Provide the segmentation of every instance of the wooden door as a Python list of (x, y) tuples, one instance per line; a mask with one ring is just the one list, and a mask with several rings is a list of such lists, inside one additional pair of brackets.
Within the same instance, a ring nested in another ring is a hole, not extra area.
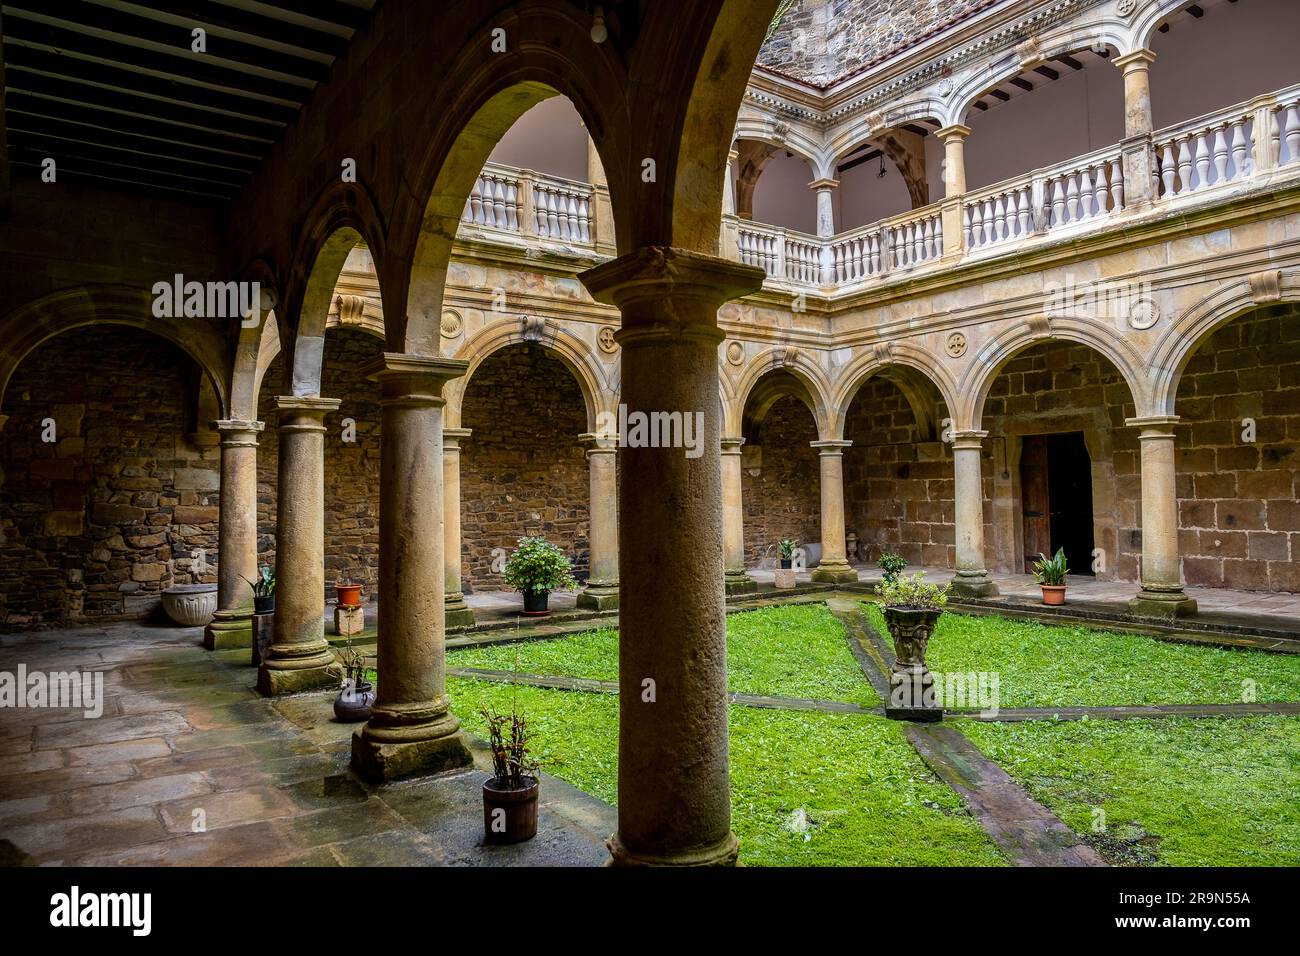
[(1051, 530), (1047, 436), (1028, 436), (1023, 439), (1020, 463), (1025, 571), (1030, 572), (1040, 553), (1051, 554)]

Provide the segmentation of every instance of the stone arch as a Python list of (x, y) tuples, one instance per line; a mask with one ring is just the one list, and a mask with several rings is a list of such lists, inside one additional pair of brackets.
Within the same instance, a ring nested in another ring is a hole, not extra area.
[(604, 367), (592, 346), (566, 328), (547, 321), (539, 331), (532, 331), (524, 320), (504, 319), (486, 327), (464, 343), (453, 357), (469, 362), (465, 375), (447, 384), (443, 389), (447, 399), (445, 427), (456, 428), (461, 426), (462, 401), (466, 390), (475, 373), (485, 360), (493, 354), (511, 345), (536, 344), (558, 358), (569, 370), (579, 385), (586, 410), (588, 431), (596, 431), (600, 413), (613, 411), (617, 404), (617, 393), (610, 383)]
[(833, 417), (829, 384), (822, 370), (805, 351), (780, 347), (773, 347), (760, 352), (750, 359), (733, 387), (722, 375), (724, 411), (723, 434), (736, 437), (742, 434), (746, 409), (760, 382), (770, 374), (783, 371), (789, 373), (801, 388), (795, 395), (810, 409), (820, 438), (826, 436)]
[(818, 156), (821, 145), (798, 128), (789, 128), (783, 134), (774, 129), (772, 117), (759, 111), (743, 110), (736, 122), (733, 140), (746, 140), (765, 144), (776, 149), (787, 150), (805, 160), (815, 174), (819, 174)]
[(826, 144), (830, 167), (834, 168), (835, 161), (891, 130), (900, 128), (907, 124), (930, 120), (942, 122), (944, 114), (943, 101), (933, 96), (926, 96), (897, 107), (890, 107), (885, 115), (875, 114), (860, 115), (851, 122), (837, 128)]
[(265, 372), (280, 351), (280, 336), (277, 316), (281, 299), (279, 292), (280, 285), (269, 263), (262, 259), (257, 259), (244, 270), (241, 280), (260, 282), (263, 292), (263, 298), (271, 308), (264, 310), (256, 326), (241, 325), (237, 331), (231, 371), (230, 398), (230, 417), (237, 420), (251, 421), (257, 418), (258, 395)]
[[(1132, 49), (1150, 48), (1156, 31), (1165, 19), (1185, 8), (1195, 4), (1198, 0), (1150, 0), (1136, 16), (1130, 29), (1133, 38)], [(1121, 50), (1123, 54), (1131, 51)]]
[(957, 389), (951, 377), (937, 357), (915, 344), (903, 342), (889, 342), (863, 353), (837, 372), (832, 393), (833, 423), (827, 437), (834, 439), (842, 438), (848, 412), (857, 393), (871, 377), (884, 374), (899, 387), (909, 402), (921, 433), (926, 435), (934, 429), (934, 411), (925, 397), (923, 384), (927, 382), (936, 389), (951, 413), (955, 413)]
[(1088, 320), (1054, 317), (1037, 323), (1026, 321), (994, 338), (975, 354), (957, 384), (958, 403), (952, 410), (955, 430), (978, 430), (981, 426), (984, 405), (992, 385), (1007, 362), (1022, 351), (1045, 342), (1067, 341), (1085, 345), (1107, 358), (1118, 371), (1128, 387), (1139, 416), (1150, 407), (1150, 394), (1142, 357), (1135, 347), (1119, 335), (1103, 335), (1095, 323)]
[(390, 311), (389, 350), (428, 355), (440, 353), (440, 324), (447, 267), (460, 218), (474, 182), (495, 145), (522, 114), (542, 100), (562, 94), (573, 103), (594, 142), (607, 176), (619, 250), (630, 248), (623, 204), (627, 195), (626, 128), (623, 94), (629, 82), (614, 42), (592, 44), (590, 22), (581, 6), (525, 2), (499, 14), (493, 22), (510, 39), (505, 52), (485, 54), (488, 43), (466, 45), (447, 73), (448, 102), (412, 151), (416, 159), (410, 172), (408, 190), (395, 215), (391, 243), (409, 256), (409, 271), (396, 265), (387, 279), (385, 300), (406, 305)]
[(0, 320), (0, 339), (7, 344), (0, 358), (0, 408), (7, 387), (15, 370), (27, 356), (44, 342), (66, 331), (97, 325), (122, 325), (152, 333), (176, 345), (192, 358), (200, 370), (210, 381), (222, 415), (227, 414), (230, 407), (229, 351), (225, 338), (217, 327), (203, 320), (160, 320), (153, 315), (151, 293), (143, 289), (116, 285), (84, 285), (51, 293), (16, 309)]
[(1188, 363), (1198, 350), (1217, 330), (1250, 310), (1279, 303), (1300, 302), (1300, 270), (1273, 270), (1259, 273), (1226, 283), (1188, 310), (1161, 335), (1151, 353), (1150, 367), (1151, 388), (1150, 415), (1173, 415), (1179, 383)]

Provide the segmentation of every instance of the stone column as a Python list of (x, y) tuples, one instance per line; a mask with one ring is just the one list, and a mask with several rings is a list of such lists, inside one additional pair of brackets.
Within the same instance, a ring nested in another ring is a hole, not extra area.
[(258, 687), (264, 695), (279, 695), (332, 685), (340, 681), (333, 665), (335, 658), (324, 635), (325, 584), (324, 579), (324, 467), (325, 415), (338, 409), (342, 401), (318, 396), (282, 396), (277, 398), (279, 443), (276, 550), (276, 607), (272, 642), (259, 668)]
[(445, 597), (442, 390), (446, 381), (463, 375), (468, 363), (439, 357), (387, 353), (366, 371), (380, 384), (381, 426), (380, 532), (377, 682), (377, 699), (368, 722), (352, 738), (352, 767), (364, 779), (381, 782), (463, 766), (472, 762), (466, 741), (445, 691)]
[(739, 843), (730, 828), (727, 688), (717, 347), (724, 337), (716, 322), (721, 303), (762, 288), (762, 270), (674, 247), (645, 247), (581, 274), (581, 279), (596, 299), (621, 308), (621, 398), (631, 415), (678, 411), (702, 426), (700, 453), (692, 458), (684, 448), (623, 447), (619, 486), (621, 614), (620, 648), (618, 832), (608, 841), (615, 864), (674, 865), (730, 865), (736, 861)]
[(617, 609), (619, 601), (617, 467), (617, 437), (589, 433), (580, 436), (580, 440), (588, 444), (585, 454), (589, 464), (590, 491), (589, 574), (587, 586), (577, 597), (577, 607), (598, 610)]
[[(833, 202), (833, 191), (840, 183), (835, 179), (818, 179), (809, 184), (816, 192), (816, 229), (818, 238), (827, 239), (835, 235), (835, 228)], [(832, 285), (835, 281), (835, 271), (834, 252), (829, 242), (822, 244), (819, 253), (819, 261), (820, 281), (822, 285)]]
[(221, 458), (218, 571), (218, 611), (205, 630), (204, 646), (209, 649), (252, 646), (252, 591), (248, 582), (257, 578), (257, 455), (258, 435), (265, 427), (261, 421), (218, 420), (211, 424), (220, 434)]
[(1124, 203), (1125, 207), (1146, 205), (1155, 197), (1155, 181), (1151, 137), (1153, 126), (1149, 80), (1149, 67), (1157, 55), (1148, 49), (1140, 49), (1112, 61), (1123, 71), (1125, 106), (1125, 135), (1121, 142), (1121, 157), (1124, 179)]
[(1127, 419), (1126, 424), (1140, 428), (1142, 501), (1141, 510), (1142, 557), (1141, 568), (1142, 588), (1128, 606), (1133, 613), (1144, 616), (1165, 617), (1196, 614), (1197, 603), (1186, 595), (1182, 587), (1178, 541), (1178, 509), (1176, 489), (1175, 448), (1174, 428), (1179, 419), (1176, 415)]
[(445, 624), (447, 628), (471, 626), (476, 622), (473, 613), (464, 600), (461, 578), (461, 553), (460, 442), (470, 436), (472, 430), (463, 428), (454, 429), (446, 428), (443, 432), (443, 493), (445, 592)]
[(726, 594), (750, 593), (757, 590), (758, 582), (746, 575), (743, 524), (742, 446), (745, 439), (738, 437), (722, 437), (721, 442), (721, 467), (724, 543), (724, 585)]
[(964, 158), (964, 143), (972, 131), (970, 127), (960, 124), (956, 124), (939, 130), (936, 134), (944, 144), (944, 156), (943, 177), (946, 197), (958, 196), (966, 193), (966, 174)]
[(952, 593), (957, 596), (982, 598), (997, 595), (998, 589), (989, 579), (985, 565), (984, 542), (982, 467), (981, 458), (982, 442), (988, 431), (956, 431), (953, 436), (956, 560), (956, 574), (952, 582)]
[(846, 561), (843, 479), (843, 450), (853, 443), (847, 440), (818, 440), (810, 444), (819, 451), (820, 462), (821, 542), (822, 550), (820, 563), (811, 573), (812, 580), (819, 582), (840, 583), (858, 580), (857, 572)]
[(739, 155), (734, 143), (729, 151), (723, 197), (723, 214), (721, 226), (720, 251), (723, 257), (733, 260), (739, 260), (739, 229), (736, 204), (735, 170)]
[(599, 153), (593, 140), (588, 136), (588, 182), (593, 186), (592, 228), (594, 232), (593, 241), (598, 253), (612, 256), (616, 254), (616, 241), (614, 217), (607, 178)]

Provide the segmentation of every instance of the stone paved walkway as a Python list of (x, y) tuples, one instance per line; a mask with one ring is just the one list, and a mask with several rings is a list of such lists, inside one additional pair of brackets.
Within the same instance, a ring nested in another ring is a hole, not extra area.
[(209, 652), (199, 647), (199, 629), (117, 627), (11, 635), (0, 638), (0, 670), (92, 670), (104, 673), (104, 716), (88, 720), (79, 710), (7, 709), (0, 715), (0, 861), (46, 864), (343, 865), (422, 864), (459, 865), (599, 865), (609, 858), (603, 842), (616, 827), (615, 809), (553, 777), (542, 778), (539, 837), (514, 847), (483, 846), (481, 788), (488, 754), (477, 751), (478, 769), (375, 788), (357, 781), (347, 769), (352, 726), (334, 722), (329, 692), (266, 700), (256, 694), (248, 650)]

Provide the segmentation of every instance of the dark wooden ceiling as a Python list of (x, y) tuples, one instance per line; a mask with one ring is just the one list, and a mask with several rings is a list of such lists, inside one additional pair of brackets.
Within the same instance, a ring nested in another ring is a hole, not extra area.
[[(357, 33), (368, 25), (376, 0), (3, 0), (0, 4), (0, 30), (8, 156), (13, 177), (38, 176), (45, 158), (55, 159), (59, 181), (94, 181), (100, 186), (174, 195), (202, 201), (227, 201), (238, 192)], [(205, 30), (206, 52), (192, 51), (194, 28)]]

